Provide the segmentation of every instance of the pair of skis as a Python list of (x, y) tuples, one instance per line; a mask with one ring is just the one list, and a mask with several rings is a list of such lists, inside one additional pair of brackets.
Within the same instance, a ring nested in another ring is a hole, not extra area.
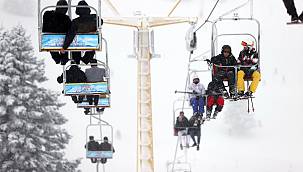
[(232, 98), (229, 100), (234, 101), (243, 100), (247, 100), (248, 103), (247, 108), (248, 106), (247, 112), (250, 113), (250, 106), (252, 108), (252, 112), (254, 112), (255, 109), (254, 108), (253, 98), (256, 98), (254, 97), (250, 95), (251, 96), (245, 96)]

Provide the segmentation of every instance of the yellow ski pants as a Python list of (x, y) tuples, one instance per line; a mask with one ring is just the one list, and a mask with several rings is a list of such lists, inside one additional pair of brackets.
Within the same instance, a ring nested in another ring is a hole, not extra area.
[[(252, 75), (252, 82), (250, 86), (249, 85), (249, 90), (254, 93), (255, 93), (256, 90), (260, 80), (261, 76), (261, 75), (258, 71), (254, 71)], [(243, 70), (239, 70), (241, 71), (238, 71), (237, 76), (237, 87), (239, 92), (245, 90), (244, 78), (245, 74)]]

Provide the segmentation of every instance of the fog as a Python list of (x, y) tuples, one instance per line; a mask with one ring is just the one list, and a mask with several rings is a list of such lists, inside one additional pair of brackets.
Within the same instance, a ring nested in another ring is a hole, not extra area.
[[(303, 138), (302, 111), (303, 103), (301, 99), (303, 95), (302, 88), (303, 81), (302, 72), (302, 47), (303, 25), (285, 25), (290, 19), (281, 0), (254, 1), (254, 17), (261, 22), (261, 44), (260, 53), (262, 80), (259, 85), (254, 102), (255, 112), (247, 114), (247, 101), (232, 102), (228, 101), (216, 120), (208, 121), (202, 128), (201, 150), (189, 149), (188, 158), (192, 166), (192, 171), (233, 172), (286, 172), (303, 172)], [(161, 172), (166, 171), (166, 164), (173, 159), (177, 138), (173, 136), (173, 125), (172, 102), (181, 95), (175, 95), (173, 91), (184, 89), (187, 72), (188, 53), (185, 47), (185, 34), (190, 25), (184, 24), (179, 24), (155, 28), (155, 50), (162, 58), (152, 59), (152, 82), (154, 149), (155, 171)], [(103, 35), (109, 43), (109, 63), (111, 70), (111, 79), (112, 107), (104, 112), (103, 119), (114, 125), (114, 144), (116, 151), (114, 158), (107, 163), (106, 171), (117, 172), (122, 171), (135, 171), (136, 165), (136, 60), (126, 57), (132, 53), (132, 28), (108, 25), (104, 24), (103, 29)], [(36, 6), (35, 1), (10, 0), (1, 3), (4, 10), (0, 11), (0, 23), (5, 27), (10, 27), (17, 24), (22, 24), (31, 36), (37, 57), (45, 59), (47, 76), (50, 80), (42, 86), (59, 92), (62, 90), (62, 86), (56, 83), (56, 79), (62, 72), (62, 66), (55, 65), (48, 52), (38, 52)], [(66, 157), (72, 159), (83, 157), (80, 169), (85, 172), (95, 171), (95, 165), (85, 158), (85, 129), (90, 119), (85, 116), (82, 109), (77, 109), (70, 99), (62, 95), (59, 100), (68, 104), (60, 110), (69, 121), (65, 126), (73, 137), (66, 149)], [(148, 16), (166, 16), (174, 1), (146, 1), (129, 1), (115, 0), (114, 3), (123, 16), (132, 16), (134, 11), (140, 10)], [(216, 1), (192, 1), (182, 1), (173, 14), (173, 16), (202, 16), (199, 25), (205, 20)], [(198, 55), (210, 49), (210, 41), (211, 25), (207, 25), (197, 32), (198, 40), (198, 47), (193, 55)], [(235, 6), (244, 2), (240, 0), (231, 1), (225, 0), (218, 4), (210, 20), (212, 20)], [(228, 40), (232, 46), (234, 54), (237, 58), (241, 46), (239, 41), (232, 38)], [(107, 5), (102, 5), (103, 17), (115, 16)], [(223, 31), (241, 30), (244, 25), (228, 25), (229, 29), (223, 27)], [(206, 86), (210, 79), (210, 74), (201, 74), (200, 80)], [(248, 16), (249, 8), (239, 10), (239, 16)], [(303, 2), (296, 1), (299, 14), (303, 8)], [(104, 53), (99, 53), (98, 58), (104, 57)], [(189, 118), (191, 114), (186, 114)]]

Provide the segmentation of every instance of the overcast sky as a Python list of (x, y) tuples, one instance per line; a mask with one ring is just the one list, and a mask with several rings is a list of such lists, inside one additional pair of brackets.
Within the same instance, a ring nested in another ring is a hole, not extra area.
[[(302, 47), (303, 25), (286, 26), (286, 22), (290, 20), (282, 1), (268, 0), (254, 2), (254, 17), (261, 22), (261, 65), (262, 79), (254, 99), (255, 113), (251, 114), (246, 113), (246, 102), (227, 102), (222, 112), (217, 119), (209, 122), (202, 127), (202, 142), (200, 151), (190, 150), (188, 157), (192, 165), (192, 171), (233, 172), (286, 172), (303, 172), (303, 143), (302, 106), (302, 86), (303, 82), (302, 71)], [(115, 145), (116, 152), (113, 160), (109, 161), (106, 167), (107, 171), (115, 172), (124, 171), (135, 171), (136, 165), (136, 60), (126, 57), (132, 53), (132, 39), (133, 30), (129, 28), (103, 25), (103, 35), (109, 42), (109, 59), (111, 70), (112, 108), (105, 111), (103, 118), (114, 126), (115, 132)], [(166, 171), (166, 163), (172, 160), (176, 142), (176, 138), (172, 136), (172, 103), (178, 96), (174, 94), (174, 90), (184, 90), (188, 57), (188, 53), (185, 48), (185, 34), (190, 25), (184, 24), (155, 28), (155, 50), (162, 58), (152, 60), (152, 79), (155, 170), (161, 172)], [(62, 86), (56, 83), (56, 77), (62, 73), (62, 66), (55, 65), (48, 53), (38, 53), (36, 1), (32, 0), (13, 0), (7, 1), (1, 0), (0, 22), (3, 27), (10, 27), (17, 24), (22, 24), (31, 36), (37, 57), (45, 59), (47, 76), (49, 80), (44, 86), (58, 92), (62, 90)], [(84, 114), (82, 109), (77, 109), (68, 97), (61, 96), (61, 101), (68, 104), (60, 110), (70, 120), (65, 126), (73, 137), (66, 151), (66, 157), (71, 158), (85, 157), (85, 151), (83, 147), (85, 143), (85, 130), (89, 120)], [(173, 4), (173, 0), (155, 0), (135, 1), (112, 0), (123, 16), (132, 16), (134, 11), (141, 10), (148, 16), (165, 16)], [(192, 0), (186, 2), (182, 2), (173, 15), (178, 16), (201, 16), (204, 21), (216, 0), (204, 1)], [(210, 36), (211, 26), (207, 25), (198, 32), (198, 48), (194, 55), (198, 55), (210, 49)], [(214, 13), (212, 20), (232, 7), (244, 1), (238, 0), (225, 0), (220, 3)], [(80, 169), (85, 172), (95, 171), (95, 165), (91, 164), (89, 160), (83, 159)], [(230, 42), (236, 57), (240, 48), (240, 43), (237, 39), (231, 38)], [(244, 25), (229, 25), (221, 29), (224, 31), (245, 30)], [(102, 4), (103, 16), (114, 16), (107, 5)], [(211, 74), (200, 74), (202, 83), (207, 86)], [(303, 10), (303, 2), (296, 0), (298, 14)], [(246, 16), (249, 8), (239, 11), (239, 16)], [(102, 59), (103, 53), (99, 53), (98, 58)], [(200, 64), (201, 68), (206, 68), (204, 64)]]

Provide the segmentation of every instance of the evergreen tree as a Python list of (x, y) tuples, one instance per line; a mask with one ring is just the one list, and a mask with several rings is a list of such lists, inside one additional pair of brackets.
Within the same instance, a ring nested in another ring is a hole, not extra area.
[(44, 62), (36, 58), (33, 53), (33, 48), (31, 45), (30, 38), (26, 35), (25, 30), (22, 26), (17, 26), (8, 31), (0, 30), (0, 144), (0, 171), (11, 172), (65, 172), (70, 172), (75, 171), (81, 161), (78, 160), (70, 161), (63, 158), (64, 155), (63, 150), (71, 137), (61, 126), (68, 121), (58, 111), (64, 104), (58, 102), (58, 98), (59, 94), (54, 93), (39, 86), (39, 84), (47, 80), (44, 69)]

